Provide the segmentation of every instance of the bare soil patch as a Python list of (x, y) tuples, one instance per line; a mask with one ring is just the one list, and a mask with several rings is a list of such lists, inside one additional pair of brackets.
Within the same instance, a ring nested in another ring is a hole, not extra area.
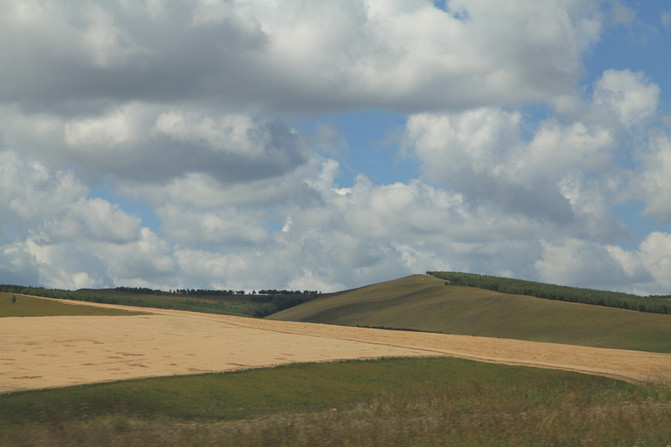
[(92, 305), (142, 311), (147, 314), (134, 316), (66, 316), (15, 318), (3, 318), (0, 322), (0, 393), (137, 378), (228, 371), (298, 362), (328, 361), (399, 356), (453, 356), (483, 361), (569, 370), (618, 378), (635, 382), (658, 382), (671, 383), (671, 354), (595, 348), (494, 338), (360, 328), (254, 319), (220, 315), (86, 303)]

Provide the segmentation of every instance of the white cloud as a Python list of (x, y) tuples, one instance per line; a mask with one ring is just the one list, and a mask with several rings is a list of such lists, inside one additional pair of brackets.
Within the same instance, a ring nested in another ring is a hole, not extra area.
[[(523, 259), (533, 256), (535, 241), (527, 242), (530, 236), (543, 230), (535, 221), (509, 217), (484, 209), (469, 211), (459, 197), (416, 181), (409, 184), (374, 185), (364, 177), (360, 177), (344, 196), (334, 187), (333, 162), (325, 160), (321, 171), (313, 172), (313, 191), (320, 199), (300, 204), (288, 200), (277, 204), (272, 215), (285, 224), (281, 230), (259, 229), (258, 222), (264, 221), (256, 207), (233, 208), (216, 204), (213, 208), (194, 208), (183, 212), (175, 205), (166, 205), (166, 213), (156, 208), (164, 223), (163, 236), (177, 242), (172, 255), (179, 272), (175, 281), (186, 281), (201, 287), (240, 288), (281, 287), (335, 290), (424, 270), (457, 266), (482, 270), (496, 263), (495, 259), (504, 253), (508, 269), (523, 266)], [(234, 235), (235, 242), (225, 240)]]
[(668, 294), (671, 284), (668, 272), (671, 267), (671, 234), (660, 232), (651, 232), (635, 250), (626, 250), (620, 247), (611, 245), (600, 245), (575, 239), (568, 239), (550, 244), (544, 244), (543, 256), (535, 264), (540, 280), (552, 283), (613, 290), (621, 290), (645, 295), (652, 294)]
[(169, 137), (190, 145), (204, 145), (210, 147), (214, 151), (234, 154), (249, 158), (255, 158), (265, 155), (264, 150), (269, 144), (272, 137), (266, 132), (258, 132), (258, 124), (249, 115), (237, 114), (226, 115), (215, 119), (201, 114), (169, 112), (158, 116), (152, 133)]
[[(258, 206), (235, 207), (214, 201), (188, 206), (178, 197), (171, 200), (167, 191), (153, 191), (160, 199), (153, 210), (162, 219), (162, 234), (138, 227), (139, 221), (105, 200), (86, 198), (86, 191), (73, 177), (70, 198), (45, 215), (14, 213), (15, 229), (24, 224), (29, 231), (0, 245), (5, 260), (0, 263), (0, 278), (23, 279), (23, 283), (70, 288), (124, 285), (167, 288), (187, 287), (247, 289), (268, 287), (337, 290), (427, 270), (445, 269), (503, 274), (583, 286), (620, 287), (645, 292), (658, 292), (668, 282), (664, 277), (668, 234), (652, 234), (636, 252), (571, 237), (572, 233), (592, 240), (600, 230), (608, 218), (607, 206), (582, 212), (595, 219), (568, 229), (487, 206), (475, 207), (461, 195), (417, 181), (377, 185), (361, 175), (345, 195), (335, 186), (337, 163), (327, 159), (307, 176), (316, 200), (301, 202), (275, 199), (276, 209), (271, 213)], [(588, 180), (578, 177), (562, 185), (574, 208), (595, 207), (599, 195), (590, 198)], [(64, 175), (42, 167), (16, 187), (20, 189), (40, 178), (42, 182)], [(29, 163), (4, 152), (5, 173), (13, 166), (25, 170)], [(285, 223), (284, 228), (269, 229), (269, 218)], [(218, 185), (206, 194), (226, 193), (226, 186)], [(47, 196), (35, 195), (36, 200), (50, 201)], [(304, 175), (294, 181), (305, 184)]]
[[(234, 183), (221, 181), (209, 173), (191, 172), (164, 183), (121, 181), (115, 182), (115, 187), (126, 196), (149, 202), (155, 207), (179, 204), (190, 208), (197, 212), (229, 207), (250, 208), (266, 208), (278, 205), (295, 205), (302, 206), (319, 200), (319, 186), (324, 170), (330, 170), (331, 161), (325, 161), (314, 155), (306, 163), (283, 175), (257, 179), (252, 178)], [(329, 183), (323, 187), (332, 187)]]
[[(429, 180), (443, 185), (449, 190), (463, 194), (466, 201), (472, 205), (493, 207), (506, 214), (540, 220), (550, 225), (556, 225), (564, 231), (575, 232), (578, 228), (596, 238), (606, 240), (622, 236), (622, 230), (603, 203), (601, 195), (614, 192), (611, 182), (603, 182), (604, 178), (618, 175), (612, 161), (616, 147), (613, 135), (606, 127), (578, 122), (565, 124), (552, 119), (541, 122), (529, 138), (521, 138), (521, 128), (525, 125), (520, 114), (496, 109), (477, 109), (461, 113), (449, 114), (417, 114), (408, 119), (405, 144), (413, 148), (413, 152), (422, 162), (422, 169)], [(602, 181), (576, 182), (576, 173), (585, 172), (599, 177)]]
[[(451, 0), (442, 10), (429, 1), (346, 0), (338, 2), (270, 1), (129, 1), (48, 3), (28, 0), (4, 2), (0, 21), (0, 280), (69, 288), (116, 285), (165, 287), (341, 289), (430, 269), (450, 269), (528, 277), (582, 285), (614, 284), (639, 290), (660, 290), (667, 285), (667, 233), (652, 233), (636, 251), (614, 246), (628, 231), (610, 210), (616, 200), (644, 200), (647, 212), (661, 221), (671, 220), (671, 145), (661, 126), (656, 127), (662, 92), (642, 71), (606, 70), (590, 89), (579, 84), (585, 75), (583, 61), (606, 27), (636, 21), (636, 12), (616, 1)], [(410, 113), (403, 137), (406, 162), (420, 163), (420, 172), (381, 185), (346, 165), (358, 155), (329, 113), (363, 109), (382, 109)], [(91, 188), (102, 185), (115, 195), (148, 203), (161, 228), (142, 228), (141, 220), (109, 200), (93, 197)], [(301, 134), (304, 117), (328, 123)], [(551, 106), (539, 120), (525, 106)], [(626, 153), (632, 141), (642, 147), (634, 155)]]
[(643, 72), (632, 72), (628, 69), (623, 71), (613, 70), (606, 70), (595, 85), (593, 103), (598, 107), (602, 107), (608, 111), (614, 113), (618, 120), (625, 126), (629, 127), (641, 123), (653, 116), (657, 109), (660, 91), (657, 85), (646, 80)]
[(97, 198), (95, 199), (89, 199), (72, 204), (70, 208), (72, 215), (81, 221), (92, 239), (100, 241), (128, 242), (137, 239), (140, 228), (140, 219), (130, 215), (121, 210), (118, 205), (114, 205), (103, 199)]
[(653, 275), (653, 281), (648, 282), (648, 287), (653, 289), (653, 293), (664, 294), (668, 294), (669, 289), (671, 289), (671, 279), (668, 274), (671, 268), (671, 234), (662, 232), (653, 232), (641, 243), (639, 248), (643, 264)]
[(74, 172), (61, 170), (53, 171), (39, 163), (11, 152), (0, 152), (0, 236), (0, 251), (14, 259), (6, 263), (0, 263), (0, 277), (13, 277), (26, 278), (26, 284), (42, 284), (54, 287), (79, 287), (109, 284), (109, 277), (105, 270), (106, 261), (96, 248), (96, 244), (124, 244), (137, 240), (141, 236), (140, 219), (125, 212), (117, 206), (101, 198), (90, 198), (88, 189), (80, 183)]
[(99, 240), (127, 241), (136, 237), (139, 230), (139, 219), (126, 213), (118, 207), (105, 200), (87, 198), (88, 191), (78, 180), (72, 171), (50, 171), (42, 164), (24, 159), (11, 152), (0, 152), (0, 215), (5, 215), (4, 222), (16, 231), (23, 232), (25, 227), (38, 230), (49, 237), (58, 238), (90, 237)]
[(309, 155), (305, 140), (279, 119), (255, 118), (247, 114), (194, 112), (177, 107), (163, 113), (158, 105), (132, 102), (101, 115), (85, 118), (65, 119), (42, 114), (28, 115), (12, 106), (0, 107), (0, 131), (8, 148), (20, 148), (22, 152), (38, 158), (56, 168), (74, 165), (89, 178), (98, 180), (108, 173), (125, 180), (151, 183), (168, 181), (187, 175), (205, 173), (223, 183), (232, 183), (277, 177), (306, 163)]
[[(196, 250), (182, 249), (175, 252), (175, 258), (181, 270), (183, 277), (188, 279), (191, 284), (211, 284), (211, 288), (230, 289), (245, 289), (249, 287), (259, 287), (254, 283), (249, 282), (250, 270), (257, 268), (257, 274), (266, 271), (265, 266), (250, 261), (250, 255), (245, 256), (237, 252), (234, 256), (221, 253), (215, 253), (204, 250)], [(272, 283), (273, 279), (267, 277), (265, 283)]]
[(31, 259), (34, 269), (38, 272), (38, 277), (32, 279), (48, 287), (70, 289), (75, 289), (85, 287), (101, 287), (105, 285), (104, 264), (93, 255), (78, 247), (76, 243), (54, 244), (29, 238), (25, 241), (22, 248)]
[(642, 161), (640, 169), (631, 178), (631, 194), (636, 198), (643, 201), (646, 205), (644, 210), (646, 214), (655, 216), (661, 222), (671, 222), (671, 176), (671, 139), (665, 135), (659, 135), (652, 138), (647, 149), (642, 154)]
[(225, 249), (241, 245), (262, 244), (268, 239), (267, 216), (263, 211), (253, 210), (239, 211), (229, 207), (207, 212), (200, 212), (196, 209), (184, 207), (174, 204), (162, 206), (154, 209), (155, 214), (163, 221), (161, 231), (164, 236), (176, 242), (181, 247), (194, 247), (210, 249)]
[(607, 171), (611, 166), (612, 152), (616, 145), (614, 137), (607, 129), (595, 126), (588, 126), (580, 122), (569, 124), (561, 124), (554, 120), (548, 120), (542, 123), (530, 142), (525, 152), (520, 159), (513, 175), (527, 177), (540, 176), (552, 179), (562, 178), (568, 170), (579, 168), (583, 170), (596, 172)]
[(0, 64), (5, 82), (0, 85), (0, 102), (21, 102), (44, 111), (72, 112), (85, 105), (102, 110), (127, 101), (185, 101), (218, 107), (229, 106), (277, 111), (340, 110), (364, 105), (409, 110), (432, 108), (457, 110), (480, 105), (517, 105), (571, 92), (581, 72), (581, 53), (598, 39), (602, 22), (595, 2), (517, 2), (491, 1), (451, 2), (447, 12), (437, 8), (428, 0), (397, 4), (360, 0), (335, 2), (172, 2), (168, 5), (154, 2), (134, 6), (122, 0), (95, 5), (74, 3), (66, 5), (31, 2), (8, 2), (0, 19)]
[(146, 112), (140, 105), (131, 103), (107, 115), (95, 118), (77, 119), (64, 123), (64, 141), (67, 146), (76, 148), (83, 151), (100, 151), (119, 147), (131, 151), (143, 132), (141, 125), (145, 119)]
[(73, 171), (59, 171), (52, 173), (41, 163), (31, 160), (24, 159), (12, 152), (0, 152), (0, 204), (3, 214), (8, 213), (16, 218), (28, 221), (38, 220), (65, 213), (73, 202), (81, 201), (85, 196), (86, 190), (77, 180)]
[(175, 260), (172, 247), (169, 243), (161, 239), (153, 232), (147, 228), (142, 228), (136, 240), (123, 244), (102, 243), (97, 246), (95, 252), (105, 257), (106, 271), (113, 284), (121, 284), (133, 286), (148, 286), (154, 284), (174, 284), (179, 270)]
[(7, 284), (19, 284), (33, 286), (46, 284), (46, 282), (40, 281), (40, 275), (33, 256), (25, 250), (23, 241), (13, 240), (8, 242), (4, 241), (0, 244), (0, 283)]
[(579, 285), (591, 288), (611, 288), (628, 284), (632, 281), (623, 267), (617, 260), (613, 258), (606, 247), (592, 243), (573, 239), (551, 244), (544, 244), (543, 257), (535, 263), (541, 281), (555, 284), (568, 285)]
[(485, 173), (498, 174), (498, 167), (507, 152), (521, 143), (519, 134), (520, 114), (515, 112), (511, 113), (496, 109), (477, 109), (458, 114), (421, 114), (410, 116), (407, 125), (408, 144), (415, 146), (415, 152), (425, 163), (425, 168), (431, 179), (440, 181), (453, 175), (461, 175), (469, 176), (473, 173)]

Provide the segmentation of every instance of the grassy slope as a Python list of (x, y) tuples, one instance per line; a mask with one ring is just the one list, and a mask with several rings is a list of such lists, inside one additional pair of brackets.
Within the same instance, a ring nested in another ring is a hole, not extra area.
[(343, 325), (385, 327), (552, 342), (601, 347), (671, 352), (671, 315), (653, 314), (584, 304), (563, 302), (518, 295), (511, 295), (475, 288), (444, 285), (444, 280), (424, 275), (414, 275), (369, 286), (316, 300), (274, 314), (268, 318), (279, 320), (317, 322)]
[(222, 292), (203, 295), (193, 294), (151, 293), (139, 293), (116, 289), (82, 289), (74, 291), (58, 289), (49, 289), (7, 285), (0, 285), (0, 293), (7, 293), (60, 299), (132, 306), (182, 310), (197, 312), (232, 315), (250, 317), (264, 317), (280, 310), (316, 298), (311, 294), (287, 294), (241, 295)]
[(671, 436), (671, 421), (668, 417), (671, 395), (668, 389), (633, 385), (610, 379), (561, 371), (480, 363), (461, 359), (423, 358), (294, 365), (232, 373), (139, 380), (0, 395), (0, 445), (62, 446), (95, 445), (217, 445), (300, 446), (345, 445), (398, 446), (413, 445), (556, 445), (573, 446), (658, 445)]
[[(90, 306), (66, 304), (51, 300), (32, 297), (18, 294), (4, 293), (0, 293), (0, 317), (23, 317), (46, 316), (107, 316), (136, 315), (139, 313), (120, 310), (99, 308)], [(16, 297), (16, 302), (12, 301), (12, 297)]]
[(253, 316), (260, 306), (252, 302), (245, 296), (234, 295), (208, 296), (168, 295), (144, 294), (132, 293), (110, 289), (83, 289), (71, 293), (77, 299), (114, 304), (130, 305), (140, 307), (161, 308), (240, 316)]

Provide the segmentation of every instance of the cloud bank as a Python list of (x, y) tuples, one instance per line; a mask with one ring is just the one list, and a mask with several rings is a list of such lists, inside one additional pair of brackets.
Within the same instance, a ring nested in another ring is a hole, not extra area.
[[(134, 2), (127, 1), (50, 3), (7, 0), (0, 14), (0, 282), (67, 288), (129, 286), (246, 289), (277, 288), (338, 290), (428, 270), (458, 270), (513, 276), (558, 283), (650, 293), (671, 293), (671, 234), (662, 230), (671, 220), (671, 139), (662, 111), (662, 87), (640, 70), (607, 68), (585, 82), (585, 60), (607, 31), (630, 21), (634, 11), (614, 2), (452, 0), (438, 6), (423, 0), (400, 2), (352, 0), (341, 2), (266, 1)], [(403, 127), (389, 129), (400, 163), (419, 167), (408, 179), (381, 184), (364, 170), (343, 184), (342, 158), (359, 156), (335, 129), (312, 133), (326, 115), (354, 113), (359, 110), (386, 110), (405, 116)], [(624, 249), (633, 228), (613, 211), (619, 204), (641, 203), (643, 213), (663, 225)]]

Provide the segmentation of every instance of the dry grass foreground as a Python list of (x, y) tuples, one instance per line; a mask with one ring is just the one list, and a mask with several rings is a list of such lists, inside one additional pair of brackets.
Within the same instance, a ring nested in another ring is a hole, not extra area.
[(451, 356), (490, 362), (561, 369), (613, 377), (635, 382), (658, 382), (671, 383), (671, 354), (595, 348), (505, 339), (350, 327), (254, 319), (220, 315), (86, 303), (82, 304), (142, 311), (147, 314), (134, 316), (82, 316), (18, 317), (3, 318), (0, 324), (0, 393), (138, 378), (229, 371), (291, 363), (402, 356)]

